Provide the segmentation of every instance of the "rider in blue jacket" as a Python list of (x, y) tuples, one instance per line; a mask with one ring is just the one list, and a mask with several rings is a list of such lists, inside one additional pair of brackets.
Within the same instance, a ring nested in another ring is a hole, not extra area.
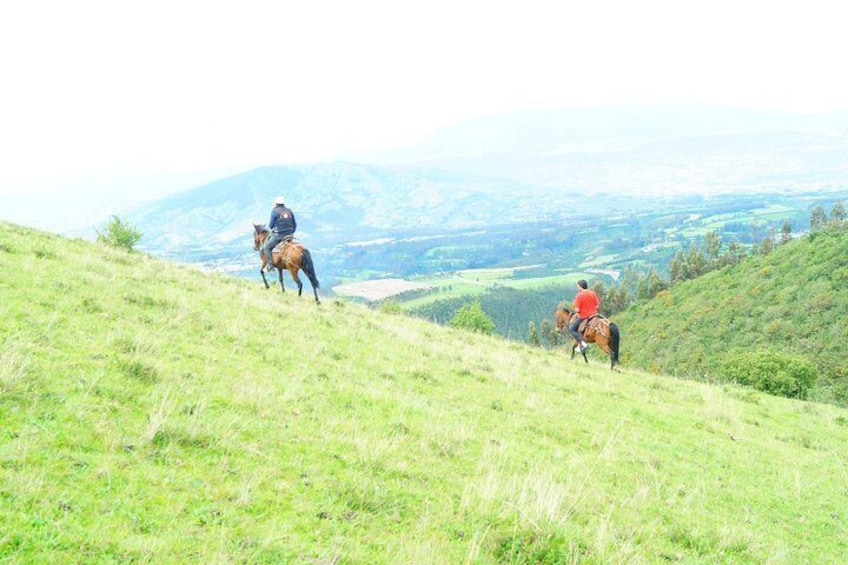
[(293, 212), (285, 206), (283, 197), (278, 195), (275, 199), (268, 226), (271, 231), (264, 248), (266, 259), (266, 268), (268, 272), (272, 272), (274, 268), (272, 260), (272, 252), (274, 247), (282, 241), (287, 240), (291, 240), (296, 229), (297, 225)]

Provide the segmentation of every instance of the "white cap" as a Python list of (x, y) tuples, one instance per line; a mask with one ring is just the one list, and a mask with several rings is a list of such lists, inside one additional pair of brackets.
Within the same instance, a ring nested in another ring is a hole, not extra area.
[(283, 205), (285, 202), (283, 196), (277, 196), (274, 200), (274, 204), (277, 205)]

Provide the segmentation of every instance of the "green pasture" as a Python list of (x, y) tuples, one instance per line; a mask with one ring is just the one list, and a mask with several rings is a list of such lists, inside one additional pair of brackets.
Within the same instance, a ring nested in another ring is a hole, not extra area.
[[(743, 564), (843, 563), (848, 552), (847, 411), (838, 407), (776, 397), (737, 386), (686, 381), (631, 369), (612, 373), (604, 360), (570, 360), (563, 350), (547, 350), (330, 299), (321, 304), (250, 281), (215, 274), (0, 222), (0, 560), (4, 563), (168, 563), (497, 565), (686, 563)], [(633, 355), (643, 336), (625, 333)]]
[(615, 254), (605, 254), (603, 255), (595, 256), (588, 259), (580, 264), (580, 268), (586, 269), (596, 267), (605, 267), (610, 264), (614, 262), (619, 256)]
[(463, 270), (451, 275), (441, 275), (434, 277), (415, 277), (414, 281), (432, 286), (439, 289), (433, 293), (400, 302), (402, 309), (409, 310), (441, 300), (464, 297), (472, 298), (480, 295), (497, 285), (504, 287), (519, 289), (531, 289), (557, 285), (575, 284), (581, 278), (590, 278), (595, 275), (583, 271), (571, 272), (566, 272), (556, 275), (528, 278), (512, 278), (519, 268), (499, 268), (495, 269), (477, 269)]
[(761, 226), (778, 223), (784, 219), (793, 218), (798, 211), (789, 206), (781, 204), (773, 204), (761, 208), (739, 212), (715, 214), (692, 214), (686, 222), (679, 226), (670, 227), (663, 230), (667, 237), (681, 236), (686, 238), (703, 237), (710, 231), (715, 230), (719, 231), (728, 224), (738, 222)]

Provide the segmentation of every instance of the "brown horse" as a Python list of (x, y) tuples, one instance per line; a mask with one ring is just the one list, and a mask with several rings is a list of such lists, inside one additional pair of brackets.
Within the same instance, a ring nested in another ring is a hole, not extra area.
[[(618, 325), (599, 315), (581, 324), (584, 338), (587, 343), (595, 343), (611, 357), (611, 369), (615, 369), (615, 365), (619, 360), (619, 353), (620, 335)], [(557, 331), (565, 335), (568, 331), (569, 325), (577, 314), (564, 307), (560, 307), (553, 311)], [(572, 360), (579, 344), (575, 339), (571, 354)], [(585, 351), (582, 351), (584, 360), (588, 363)], [(573, 338), (570, 333), (568, 335)]]
[[(298, 275), (298, 270), (302, 270), (310, 280), (313, 290), (316, 302), (320, 304), (317, 292), (319, 285), (310, 253), (301, 243), (293, 241), (284, 241), (272, 254), (273, 265), (279, 274), (279, 281), (283, 292), (285, 292), (283, 281), (283, 268), (287, 269), (298, 288), (298, 296), (301, 296), (303, 285)], [(270, 287), (265, 275), (265, 268), (267, 261), (263, 245), (270, 233), (266, 226), (259, 224), (254, 224), (254, 250), (260, 251), (261, 264), (260, 271), (266, 290)]]

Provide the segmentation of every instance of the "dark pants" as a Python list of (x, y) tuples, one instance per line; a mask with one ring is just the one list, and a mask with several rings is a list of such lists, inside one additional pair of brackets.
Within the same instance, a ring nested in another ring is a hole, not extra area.
[(583, 340), (583, 336), (579, 333), (578, 328), (581, 323), (586, 319), (584, 318), (576, 317), (574, 321), (569, 325), (569, 331), (571, 334), (578, 342)]
[(272, 252), (274, 248), (278, 244), (282, 241), (287, 238), (291, 238), (291, 234), (285, 234), (276, 232), (272, 232), (269, 236), (265, 243), (265, 247), (264, 247), (266, 259), (266, 265), (272, 263)]

